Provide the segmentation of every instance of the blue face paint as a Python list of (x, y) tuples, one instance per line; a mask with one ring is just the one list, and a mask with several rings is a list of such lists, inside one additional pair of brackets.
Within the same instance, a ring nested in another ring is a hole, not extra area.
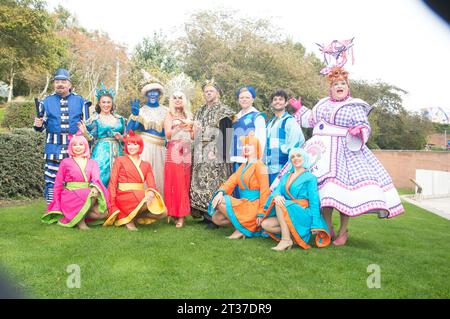
[(157, 90), (151, 90), (146, 94), (147, 100), (147, 105), (151, 107), (157, 107), (159, 106), (159, 102), (160, 92)]

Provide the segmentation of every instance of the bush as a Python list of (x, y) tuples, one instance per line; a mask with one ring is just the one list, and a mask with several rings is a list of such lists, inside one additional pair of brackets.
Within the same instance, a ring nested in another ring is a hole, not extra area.
[(8, 103), (5, 111), (4, 118), (1, 124), (3, 127), (12, 128), (29, 128), (33, 126), (35, 115), (36, 117), (36, 110), (34, 102), (12, 102)]
[(0, 162), (0, 199), (34, 198), (43, 196), (44, 183), (43, 172), (44, 165), (43, 152), (45, 141), (45, 134), (37, 133), (32, 129), (13, 129), (12, 131), (0, 132), (0, 147), (1, 151)]

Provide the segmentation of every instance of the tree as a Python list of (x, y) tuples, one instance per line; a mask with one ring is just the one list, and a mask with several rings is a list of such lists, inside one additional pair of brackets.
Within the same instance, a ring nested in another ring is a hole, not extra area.
[(12, 95), (14, 87), (14, 83), (17, 78), (24, 77), (24, 73), (28, 70), (32, 69), (36, 72), (47, 72), (55, 68), (59, 61), (60, 57), (64, 55), (64, 51), (61, 43), (54, 33), (54, 21), (45, 9), (45, 2), (41, 0), (2, 0), (0, 3), (0, 78), (9, 83), (9, 92), (8, 101), (12, 100)]
[(157, 69), (168, 74), (178, 72), (180, 72), (181, 68), (178, 53), (175, 49), (161, 32), (154, 32), (152, 38), (148, 37), (144, 38), (136, 47), (133, 54), (133, 62), (137, 69)]
[(243, 85), (251, 85), (256, 88), (258, 96), (255, 105), (266, 112), (270, 112), (269, 97), (273, 90), (278, 87), (286, 89), (293, 96), (302, 96), (305, 104), (312, 107), (320, 98), (326, 94), (326, 82), (319, 74), (319, 68), (320, 62), (315, 56), (306, 54), (303, 46), (288, 39), (283, 38), (269, 20), (263, 19), (258, 20), (238, 19), (233, 11), (200, 11), (191, 16), (190, 20), (185, 24), (186, 36), (176, 40), (183, 58), (183, 70), (195, 80), (200, 82), (213, 77), (221, 86), (224, 92), (222, 99), (232, 107), (238, 109), (235, 93), (238, 88)]
[(427, 136), (433, 131), (432, 123), (419, 114), (408, 112), (402, 105), (403, 102), (401, 94), (406, 94), (407, 92), (395, 86), (381, 82), (370, 84), (366, 81), (352, 81), (351, 86), (352, 95), (362, 99), (374, 107), (369, 119), (372, 130), (371, 137), (367, 145), (371, 148), (413, 150), (419, 150), (425, 148)]

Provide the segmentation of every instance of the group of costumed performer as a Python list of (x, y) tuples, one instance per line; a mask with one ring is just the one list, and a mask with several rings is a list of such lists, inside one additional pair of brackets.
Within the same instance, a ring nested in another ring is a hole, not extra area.
[(144, 142), (142, 136), (135, 134), (131, 129), (128, 135), (124, 139), (124, 150), (127, 155), (118, 157), (114, 163), (108, 188), (110, 196), (110, 213), (104, 224), (106, 226), (119, 226), (124, 225), (130, 230), (137, 230), (135, 222), (139, 224), (150, 224), (165, 217), (166, 208), (161, 195), (157, 189), (151, 164), (140, 157), (143, 152), (144, 146)]
[(100, 178), (100, 171), (97, 162), (90, 158), (90, 150), (87, 140), (79, 130), (74, 136), (69, 136), (68, 153), (70, 157), (62, 160), (57, 173), (54, 185), (53, 199), (48, 206), (47, 212), (41, 219), (43, 222), (51, 224), (57, 222), (60, 226), (71, 227), (77, 226), (81, 229), (88, 229), (86, 222), (98, 224), (103, 222), (107, 215), (109, 202), (108, 193)]
[[(321, 50), (325, 56), (330, 55), (336, 58), (336, 65), (329, 65), (320, 72), (327, 76), (329, 84), (329, 96), (322, 99), (311, 110), (303, 106), (300, 100), (291, 99), (290, 103), (296, 110), (295, 117), (301, 126), (307, 128), (313, 128), (313, 136), (302, 146), (310, 155), (312, 160), (311, 171), (317, 178), (321, 208), (332, 237), (335, 237), (332, 221), (332, 213), (334, 208), (340, 212), (340, 228), (333, 245), (344, 245), (348, 238), (348, 218), (368, 213), (377, 213), (380, 218), (391, 218), (401, 214), (404, 210), (397, 192), (388, 173), (366, 145), (371, 132), (368, 116), (373, 108), (363, 100), (351, 97), (349, 87), (348, 72), (342, 68), (347, 60), (347, 53), (352, 51), (353, 39), (345, 41), (333, 41), (329, 46), (322, 46)], [(271, 186), (275, 187), (285, 173), (291, 169), (288, 163)]]

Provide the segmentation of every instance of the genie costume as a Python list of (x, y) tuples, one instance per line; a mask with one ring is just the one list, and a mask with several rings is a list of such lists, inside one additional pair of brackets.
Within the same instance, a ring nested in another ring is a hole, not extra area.
[[(45, 182), (44, 197), (49, 204), (53, 198), (53, 190), (56, 176), (60, 163), (63, 159), (68, 157), (68, 152), (69, 134), (74, 135), (78, 130), (77, 122), (84, 121), (89, 118), (89, 107), (92, 103), (86, 100), (80, 95), (70, 92), (67, 96), (63, 97), (55, 93), (47, 97), (39, 102), (39, 114), (45, 119), (42, 128), (34, 127), (35, 130), (39, 132), (46, 130), (46, 142), (44, 152), (45, 165), (44, 174)], [(55, 74), (54, 80), (70, 80), (69, 71), (62, 69), (58, 69)]]
[(143, 160), (149, 162), (151, 165), (155, 179), (157, 191), (163, 195), (164, 185), (164, 169), (165, 147), (166, 142), (165, 137), (164, 124), (164, 120), (168, 112), (168, 108), (159, 104), (159, 99), (164, 93), (164, 89), (160, 83), (151, 83), (144, 86), (141, 91), (142, 95), (147, 96), (147, 101), (146, 105), (139, 107), (141, 101), (137, 100), (132, 101), (131, 106), (132, 115), (130, 116), (127, 131), (131, 130), (136, 131), (142, 136), (144, 143), (144, 149), (141, 156)]

